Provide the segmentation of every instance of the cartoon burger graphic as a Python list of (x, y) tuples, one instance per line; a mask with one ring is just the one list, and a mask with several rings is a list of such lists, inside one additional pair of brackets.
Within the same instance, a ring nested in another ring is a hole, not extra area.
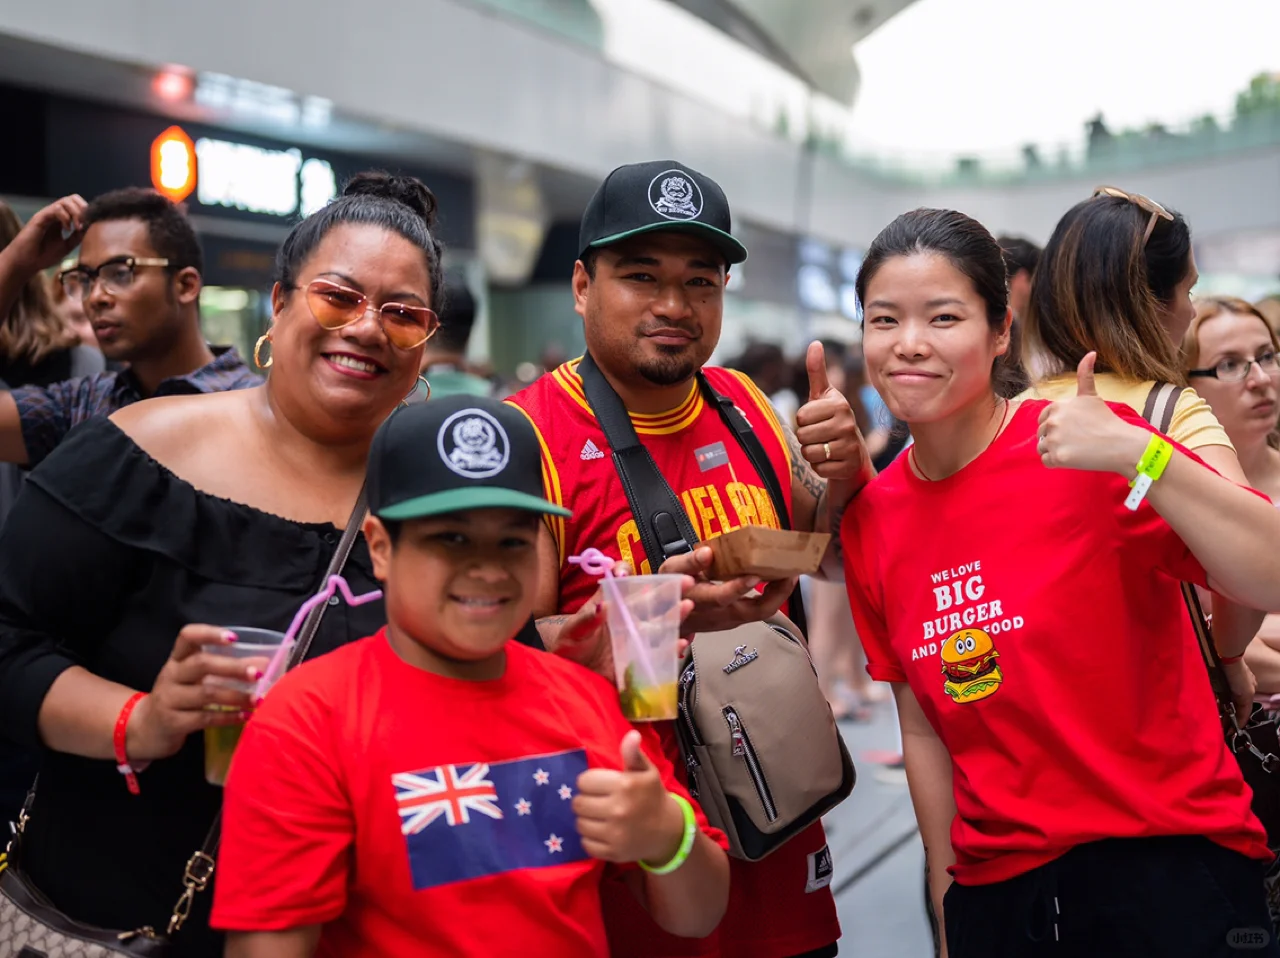
[(1004, 679), (996, 661), (999, 654), (995, 649), (990, 635), (982, 629), (972, 628), (955, 632), (942, 643), (940, 652), (945, 679), (944, 690), (958, 704), (965, 704), (985, 699), (997, 691)]

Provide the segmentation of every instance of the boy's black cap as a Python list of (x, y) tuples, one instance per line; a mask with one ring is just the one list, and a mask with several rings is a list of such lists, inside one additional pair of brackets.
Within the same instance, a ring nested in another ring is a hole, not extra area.
[(572, 512), (545, 500), (542, 479), (541, 447), (533, 426), (521, 411), (505, 403), (481, 397), (457, 395), (399, 408), (379, 428), (370, 447), (367, 477), (368, 504), (372, 514), (390, 520), (405, 520), (473, 509), (501, 507), (569, 517)]
[(681, 231), (699, 234), (716, 246), (730, 264), (742, 263), (747, 257), (746, 247), (731, 235), (731, 217), (728, 201), (719, 185), (707, 176), (673, 160), (660, 160), (620, 166), (608, 175), (589, 202), (583, 215), (580, 234), (580, 256), (589, 249), (607, 246), (636, 235), (657, 231)]

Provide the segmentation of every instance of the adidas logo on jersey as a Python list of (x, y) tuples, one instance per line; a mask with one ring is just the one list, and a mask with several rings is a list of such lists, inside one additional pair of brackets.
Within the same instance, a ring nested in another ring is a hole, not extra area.
[(580, 456), (581, 460), (586, 461), (596, 460), (605, 458), (605, 454), (600, 450), (592, 440), (588, 439), (581, 451)]

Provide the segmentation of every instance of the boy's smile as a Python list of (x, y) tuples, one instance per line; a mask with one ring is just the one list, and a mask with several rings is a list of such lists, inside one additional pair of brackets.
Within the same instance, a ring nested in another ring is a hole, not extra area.
[(491, 598), (487, 597), (473, 597), (450, 594), (450, 599), (461, 604), (467, 613), (479, 617), (486, 617), (501, 610), (503, 605), (512, 600), (504, 597)]

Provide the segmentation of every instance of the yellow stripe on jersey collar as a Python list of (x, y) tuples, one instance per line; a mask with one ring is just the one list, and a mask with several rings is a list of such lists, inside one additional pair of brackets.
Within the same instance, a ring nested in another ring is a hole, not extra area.
[[(705, 407), (705, 401), (695, 381), (690, 386), (689, 395), (676, 408), (657, 414), (628, 413), (638, 435), (669, 435), (680, 431), (694, 423)], [(577, 371), (580, 358), (561, 365), (551, 374), (555, 382), (559, 385), (584, 409), (590, 412), (591, 408), (586, 398), (581, 378)]]

